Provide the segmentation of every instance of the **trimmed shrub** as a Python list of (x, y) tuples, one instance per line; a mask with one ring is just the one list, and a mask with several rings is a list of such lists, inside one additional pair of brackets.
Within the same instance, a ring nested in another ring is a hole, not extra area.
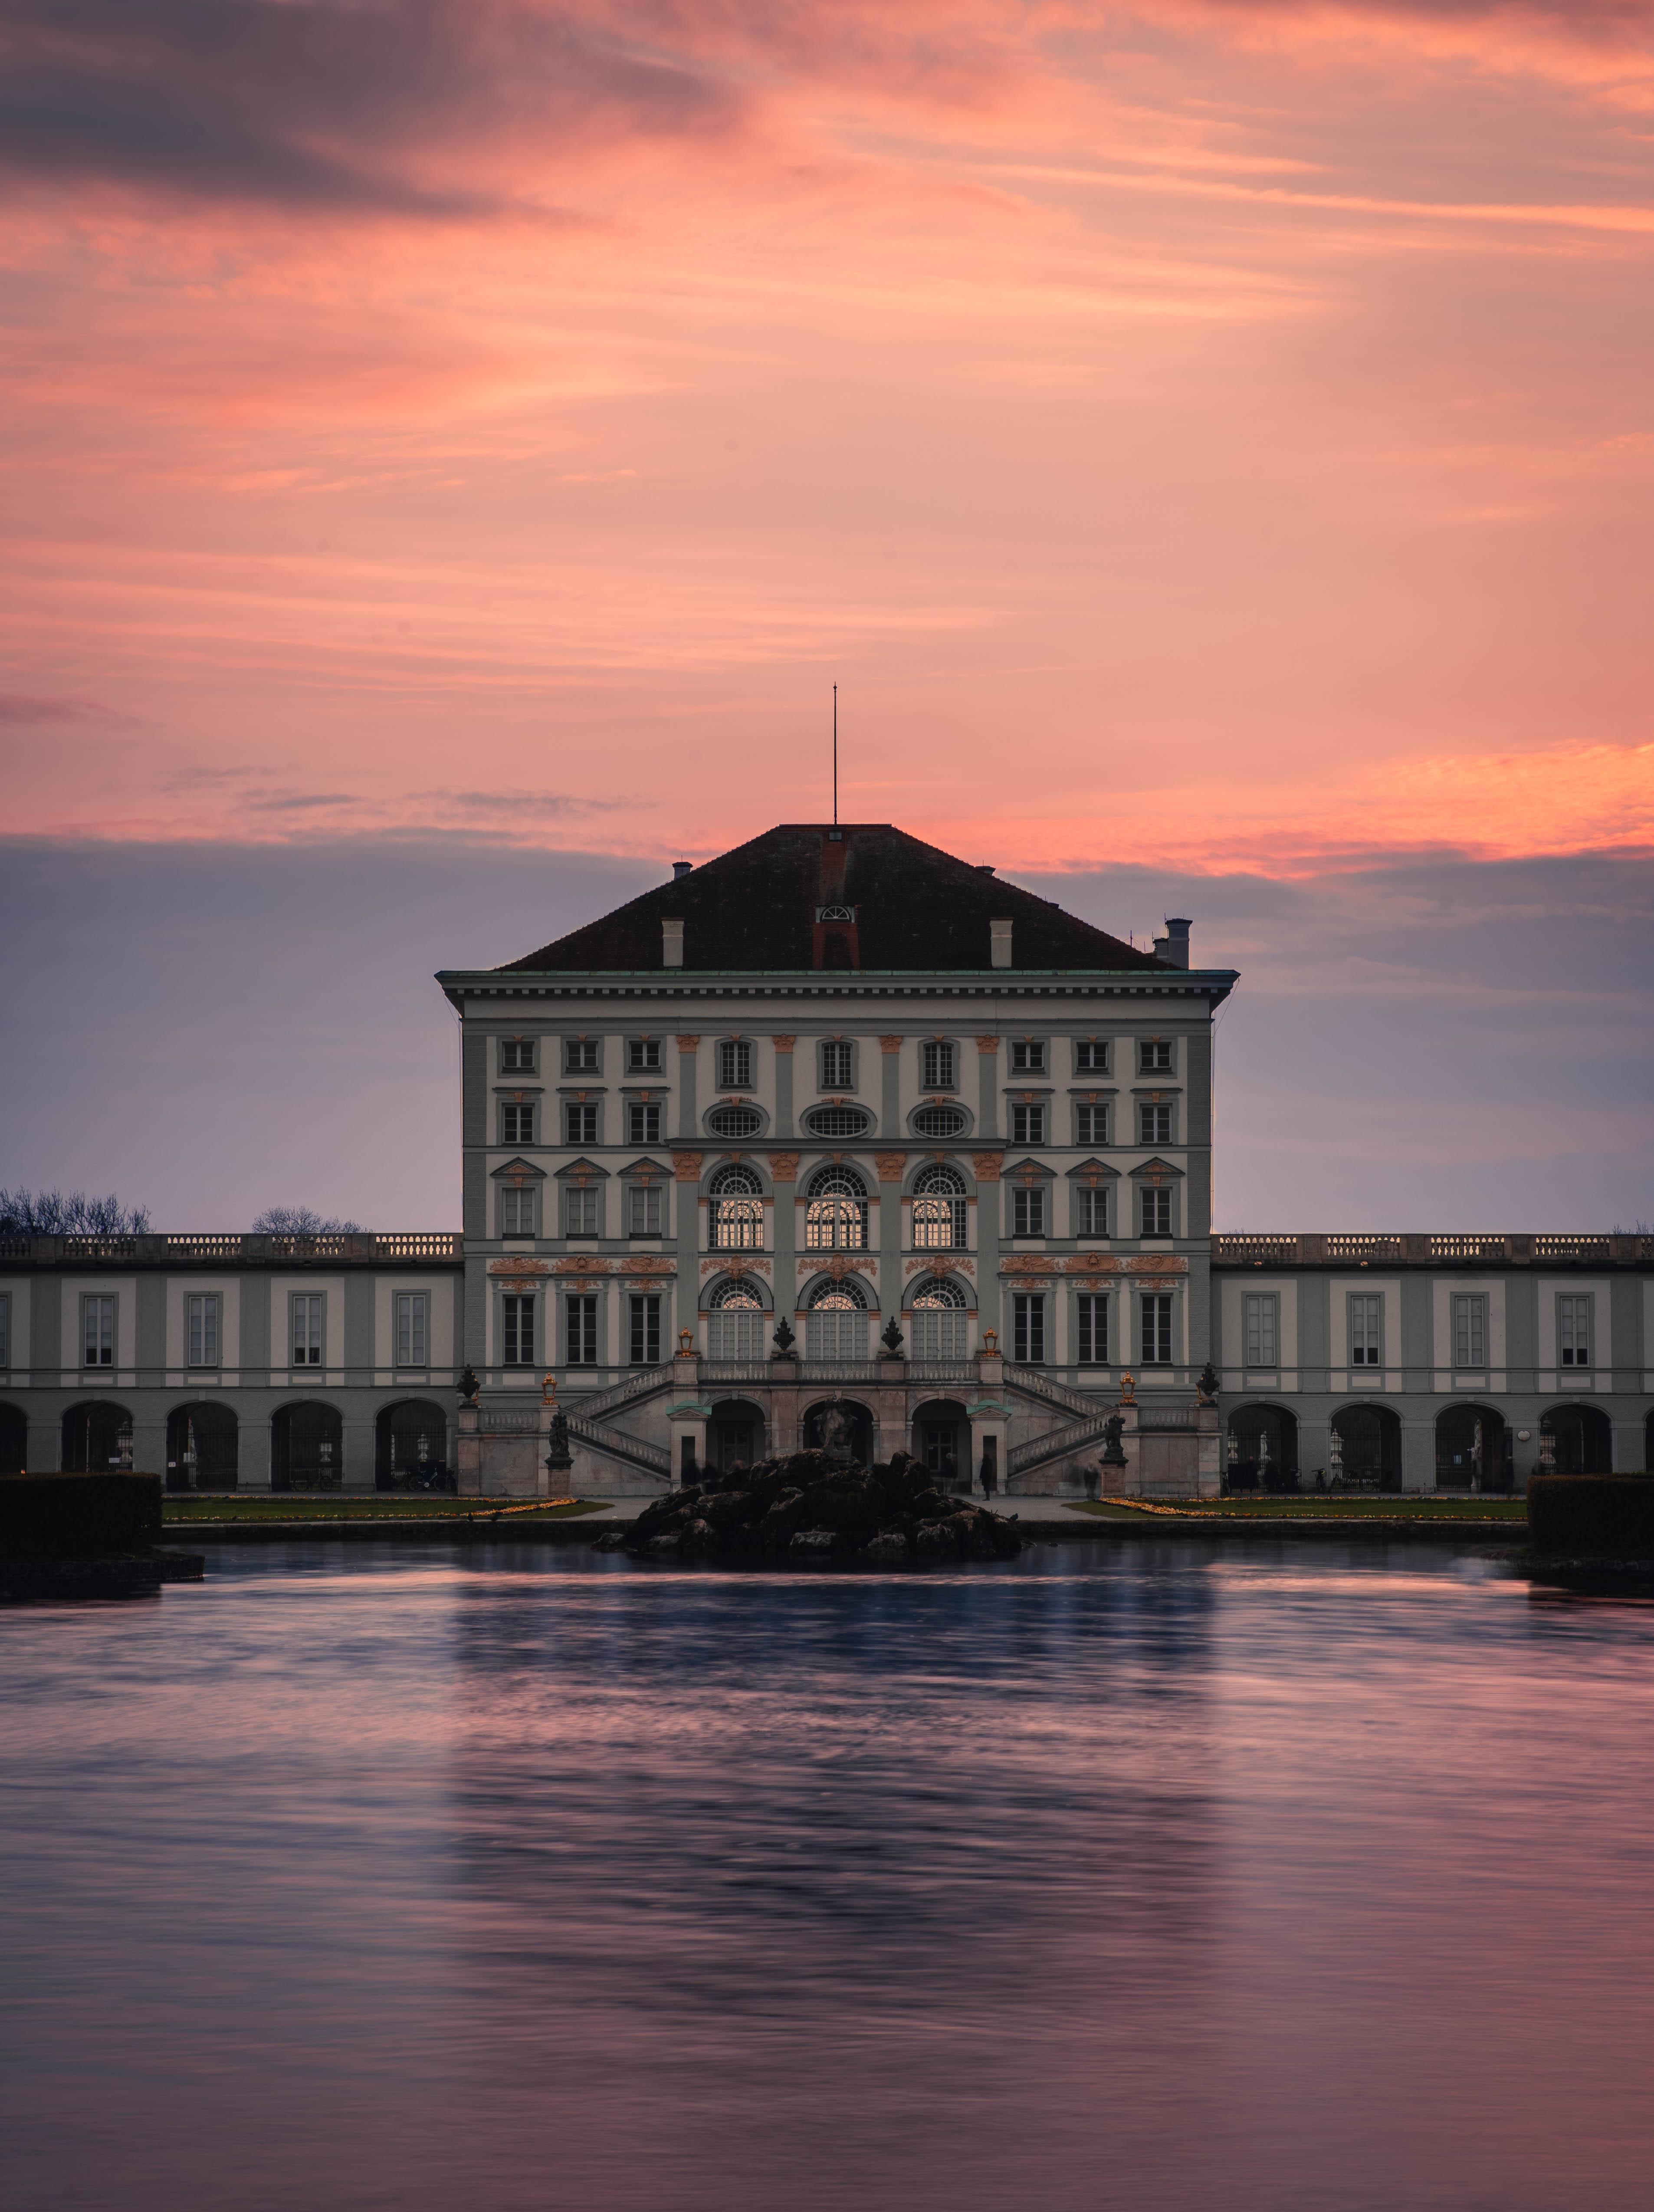
[(1622, 1553), (1654, 1559), (1654, 1476), (1628, 1474), (1615, 1475), (1536, 1475), (1527, 1486), (1528, 1519), (1531, 1543), (1536, 1550), (1581, 1556)]
[(138, 1473), (0, 1476), (0, 1557), (87, 1555), (142, 1548), (153, 1543), (161, 1535), (161, 1478)]

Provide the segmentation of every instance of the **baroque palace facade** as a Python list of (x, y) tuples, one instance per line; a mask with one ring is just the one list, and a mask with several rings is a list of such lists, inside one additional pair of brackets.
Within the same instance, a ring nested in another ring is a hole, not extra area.
[(988, 1469), (1005, 1494), (1076, 1494), (1096, 1481), (1109, 1419), (1123, 1424), (1112, 1486), (1165, 1496), (1323, 1480), (1384, 1488), (1504, 1488), (1540, 1468), (1643, 1468), (1654, 1421), (1654, 1238), (1529, 1235), (1212, 1235), (1212, 1020), (1237, 975), (1191, 965), (1190, 923), (1172, 919), (1149, 954), (887, 825), (783, 825), (504, 968), (439, 976), (463, 1024), (463, 1234), (33, 1239), (0, 1247), (0, 1468), (163, 1464), (174, 1486), (372, 1489), (446, 1464), (468, 1492), (605, 1494), (662, 1488), (692, 1469), (848, 1434), (869, 1458), (908, 1448), (961, 1481)]

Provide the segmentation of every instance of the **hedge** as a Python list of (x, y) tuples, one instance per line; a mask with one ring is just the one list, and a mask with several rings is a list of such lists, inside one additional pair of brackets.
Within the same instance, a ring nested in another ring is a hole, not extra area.
[(1654, 1475), (1623, 1473), (1616, 1475), (1536, 1475), (1527, 1487), (1529, 1534), (1535, 1550), (1584, 1556), (1619, 1553), (1654, 1559)]
[(0, 1557), (87, 1555), (131, 1550), (153, 1544), (161, 1534), (162, 1486), (160, 1476), (136, 1473), (0, 1476)]

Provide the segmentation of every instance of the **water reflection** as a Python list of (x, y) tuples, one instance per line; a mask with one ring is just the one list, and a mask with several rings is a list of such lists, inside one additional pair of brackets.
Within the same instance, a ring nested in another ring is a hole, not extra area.
[(1654, 2025), (1643, 1945), (1651, 1622), (1645, 1609), (1547, 1598), (1439, 1554), (1096, 1545), (944, 1577), (657, 1575), (583, 1554), (428, 1556), (353, 1547), (217, 1557), (209, 1584), (144, 1605), (0, 1618), (7, 1741), (4, 2099), (10, 2203), (33, 2205), (503, 2207), (1618, 2207), (1638, 2200), (1650, 2144), (1642, 2057)]

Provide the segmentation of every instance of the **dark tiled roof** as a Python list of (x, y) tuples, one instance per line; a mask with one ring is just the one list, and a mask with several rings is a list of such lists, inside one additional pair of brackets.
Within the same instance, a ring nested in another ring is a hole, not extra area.
[[(1014, 969), (1164, 970), (1163, 963), (1033, 894), (887, 824), (845, 824), (839, 842), (819, 824), (784, 823), (497, 971), (597, 971), (661, 969), (663, 919), (681, 918), (684, 924), (683, 967), (692, 970), (776, 971), (850, 964), (864, 970), (985, 970), (991, 966), (991, 921), (1010, 919)], [(823, 906), (854, 908), (854, 930), (841, 931), (816, 919)], [(823, 938), (836, 940), (823, 956)]]

